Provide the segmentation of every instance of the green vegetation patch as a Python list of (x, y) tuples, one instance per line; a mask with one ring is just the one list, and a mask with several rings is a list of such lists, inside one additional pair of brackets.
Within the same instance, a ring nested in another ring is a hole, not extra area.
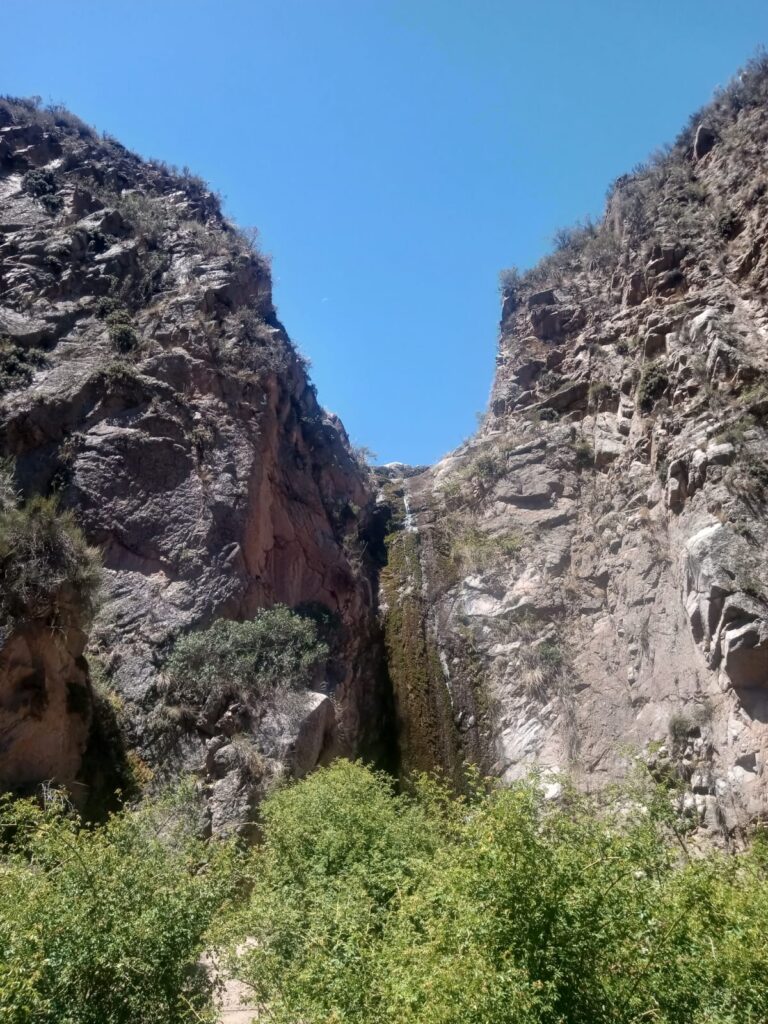
[(212, 981), (197, 962), (205, 948), (205, 936), (213, 917), (233, 891), (237, 858), (232, 844), (205, 842), (196, 837), (185, 808), (191, 796), (188, 789), (149, 807), (116, 815), (100, 828), (84, 828), (63, 802), (56, 800), (43, 809), (31, 802), (0, 797), (0, 1014), (3, 1024), (118, 1024), (191, 1024), (210, 1020)]
[(524, 537), (517, 531), (510, 531), (500, 534), (491, 535), (472, 527), (457, 524), (454, 531), (449, 531), (450, 554), (453, 561), (462, 570), (474, 572), (492, 567), (501, 561), (509, 560), (519, 554), (524, 545)]
[(126, 354), (134, 350), (138, 344), (138, 338), (135, 330), (133, 318), (127, 309), (119, 307), (114, 309), (105, 316), (105, 321), (107, 325), (110, 339), (114, 347), (122, 354)]
[(7, 339), (0, 339), (0, 395), (10, 391), (28, 386), (32, 381), (35, 370), (45, 367), (48, 363), (47, 355), (41, 350), (33, 347), (24, 347)]
[(22, 179), (22, 188), (29, 194), (38, 199), (48, 213), (52, 215), (60, 211), (63, 205), (63, 200), (57, 193), (57, 183), (53, 172), (43, 169), (34, 169), (27, 172)]
[(71, 511), (61, 509), (55, 497), (34, 496), (21, 505), (16, 502), (9, 471), (5, 469), (0, 471), (3, 478), (0, 492), (0, 620), (46, 620), (53, 624), (80, 623), (87, 621), (93, 613), (101, 578), (101, 559), (98, 551), (88, 545)]
[(645, 364), (640, 378), (637, 391), (637, 398), (640, 408), (644, 412), (650, 412), (654, 404), (662, 395), (670, 383), (666, 368), (661, 362)]
[(260, 696), (274, 689), (298, 689), (309, 684), (314, 670), (328, 657), (328, 645), (318, 637), (317, 625), (313, 619), (299, 614), (282, 605), (259, 611), (253, 620), (242, 622), (218, 620), (206, 629), (183, 636), (178, 640), (166, 665), (175, 693), (194, 704), (202, 704), (209, 695), (230, 695)]
[(743, 855), (688, 849), (685, 823), (674, 814), (668, 786), (654, 786), (647, 774), (597, 796), (580, 795), (561, 777), (562, 798), (549, 801), (536, 775), (502, 789), (473, 779), (462, 797), (432, 776), (416, 776), (405, 794), (389, 776), (341, 760), (301, 781), (275, 790), (261, 806), (260, 842), (253, 849), (201, 838), (194, 786), (187, 784), (165, 798), (116, 813), (101, 826), (85, 827), (55, 793), (45, 806), (0, 797), (0, 1019), (9, 1024), (189, 1024), (215, 1021), (212, 978), (199, 964), (203, 950), (217, 950), (231, 975), (252, 986), (262, 1016), (276, 1024), (604, 1024), (762, 1024), (768, 1017), (765, 935), (768, 930), (768, 844), (761, 830)]
[[(380, 581), (387, 608), (385, 623), (385, 638), (388, 670), (394, 693), (398, 733), (400, 762), (402, 773), (441, 767), (457, 780), (460, 774), (457, 733), (438, 651), (429, 627), (428, 611), (422, 596), (422, 577), (419, 534), (399, 529), (386, 538), (388, 562), (381, 573)], [(393, 518), (402, 522), (402, 501)]]
[(737, 447), (744, 443), (746, 433), (755, 426), (755, 418), (749, 414), (744, 416), (740, 419), (730, 424), (725, 428), (714, 436), (713, 441), (716, 443), (730, 443)]
[[(768, 1013), (765, 945), (758, 940), (768, 926), (768, 847), (760, 837), (746, 856), (687, 855), (685, 838), (670, 809), (669, 794), (640, 782), (597, 798), (582, 797), (565, 786), (564, 800), (547, 802), (536, 778), (455, 800), (442, 785), (424, 777), (415, 781), (411, 795), (397, 795), (390, 781), (358, 765), (338, 763), (270, 797), (263, 808), (263, 845), (254, 852), (252, 893), (230, 930), (235, 975), (250, 983), (275, 1022), (369, 1024), (638, 1024), (642, 1020), (675, 1024), (762, 1024)], [(244, 934), (254, 939), (245, 949)]]

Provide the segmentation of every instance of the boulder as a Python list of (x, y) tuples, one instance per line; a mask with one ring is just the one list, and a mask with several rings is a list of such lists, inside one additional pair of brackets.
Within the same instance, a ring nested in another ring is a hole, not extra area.
[(722, 639), (723, 655), (723, 668), (735, 688), (768, 687), (768, 623), (764, 620), (754, 620), (740, 625), (731, 623), (725, 628)]
[(528, 306), (530, 310), (538, 306), (553, 305), (558, 303), (559, 297), (554, 289), (547, 289), (532, 294), (528, 299)]
[(698, 160), (711, 151), (717, 141), (717, 137), (714, 131), (709, 127), (704, 124), (700, 124), (697, 128), (693, 148), (694, 157)]

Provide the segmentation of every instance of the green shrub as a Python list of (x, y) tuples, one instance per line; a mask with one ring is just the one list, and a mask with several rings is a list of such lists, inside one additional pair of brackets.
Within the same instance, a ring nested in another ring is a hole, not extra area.
[(572, 446), (575, 456), (576, 465), (581, 468), (585, 468), (593, 464), (594, 460), (594, 451), (590, 442), (586, 437), (580, 436), (573, 442)]
[(112, 198), (121, 214), (134, 228), (137, 234), (145, 238), (151, 243), (156, 243), (178, 223), (178, 214), (172, 205), (162, 196), (150, 195), (136, 191), (132, 191)]
[(365, 476), (369, 476), (372, 472), (372, 467), (378, 457), (377, 453), (365, 445), (351, 445), (349, 450), (352, 458), (357, 465), (361, 473)]
[(461, 482), (466, 481), (480, 485), (483, 490), (502, 476), (506, 466), (506, 453), (503, 449), (492, 448), (482, 450), (473, 456), (455, 472), (455, 479)]
[(517, 267), (512, 266), (504, 269), (499, 273), (499, 289), (503, 294), (507, 293), (514, 294), (519, 290), (522, 282), (522, 276)]
[(376, 959), (388, 917), (399, 897), (415, 883), (414, 867), (435, 855), (448, 828), (437, 829), (439, 810), (395, 793), (392, 779), (341, 760), (303, 781), (276, 792), (262, 806), (264, 845), (255, 853), (251, 873), (254, 885), (250, 900), (230, 929), (237, 946), (245, 934), (256, 941), (234, 958), (234, 974), (253, 985), (258, 998), (270, 1007), (270, 1018), (279, 1022), (382, 1021), (377, 981), (381, 969)]
[(449, 548), (450, 558), (456, 566), (467, 571), (476, 571), (492, 567), (501, 559), (514, 557), (523, 549), (524, 539), (520, 532), (512, 531), (497, 535), (489, 535), (475, 528), (458, 525), (449, 533)]
[(539, 379), (538, 383), (541, 389), (547, 392), (554, 392), (562, 385), (563, 379), (561, 375), (552, 370), (546, 370)]
[(750, 415), (746, 415), (739, 420), (733, 422), (713, 437), (714, 443), (730, 443), (737, 446), (744, 444), (746, 432), (754, 427), (755, 421), (754, 417)]
[(558, 684), (565, 659), (562, 649), (556, 639), (550, 639), (534, 644), (528, 643), (520, 649), (518, 657), (519, 664), (518, 671), (525, 694), (542, 702), (548, 701), (560, 688)]
[(116, 358), (94, 373), (92, 379), (96, 380), (110, 391), (133, 391), (142, 385), (141, 376), (135, 366), (126, 360)]
[[(760, 1024), (768, 1018), (767, 953), (761, 938), (768, 926), (768, 851), (760, 839), (747, 856), (730, 857), (716, 853), (680, 859), (682, 837), (664, 791), (638, 785), (591, 800), (566, 789), (560, 802), (546, 801), (536, 778), (466, 800), (454, 800), (438, 783), (417, 783), (412, 796), (395, 795), (387, 781), (360, 766), (338, 763), (270, 797), (263, 807), (264, 844), (253, 854), (251, 897), (231, 929), (235, 974), (250, 984), (277, 1024), (385, 1024), (640, 1024)], [(243, 949), (244, 934), (256, 941)]]
[(61, 197), (56, 194), (57, 184), (53, 172), (46, 170), (34, 169), (27, 172), (22, 179), (22, 186), (25, 191), (39, 200), (49, 214), (54, 214), (62, 208), (63, 204)]
[(35, 496), (20, 506), (7, 502), (0, 509), (0, 620), (42, 619), (57, 624), (87, 621), (93, 613), (101, 578), (101, 562), (99, 552), (88, 545), (71, 511), (60, 509), (56, 497)]
[(61, 804), (43, 810), (32, 803), (1, 797), (0, 804), (0, 1014), (3, 1024), (188, 1024), (210, 1020), (211, 982), (197, 962), (205, 947), (205, 932), (232, 888), (236, 861), (233, 848), (226, 843), (205, 843), (194, 837), (181, 797), (168, 798), (157, 805), (113, 816), (103, 828), (82, 828)]
[(133, 319), (128, 310), (119, 306), (106, 314), (105, 318), (111, 342), (121, 354), (126, 354), (137, 347), (138, 340), (133, 323)]
[(540, 662), (553, 670), (558, 669), (563, 665), (563, 654), (558, 644), (553, 641), (546, 641), (539, 645), (538, 651)]
[(472, 478), (478, 477), (484, 481), (491, 481), (497, 479), (503, 471), (504, 467), (504, 459), (501, 452), (487, 451), (478, 455), (471, 463), (467, 469), (468, 475)]
[(669, 384), (669, 380), (666, 369), (660, 362), (646, 364), (641, 375), (638, 386), (637, 397), (640, 408), (645, 412), (650, 412), (655, 402), (663, 393)]
[(593, 380), (590, 384), (588, 394), (589, 405), (593, 407), (598, 406), (614, 397), (615, 393), (614, 389), (609, 382), (602, 380)]
[(42, 350), (33, 347), (27, 348), (12, 342), (7, 339), (0, 339), (0, 395), (12, 390), (24, 387), (31, 383), (35, 370), (46, 366), (48, 362), (46, 355)]
[(318, 636), (317, 626), (313, 619), (296, 613), (281, 605), (260, 611), (253, 620), (245, 622), (218, 620), (206, 629), (183, 636), (177, 641), (166, 667), (175, 692), (191, 702), (202, 703), (209, 694), (223, 694), (260, 696), (278, 688), (298, 689), (310, 682), (314, 671), (328, 655), (328, 647)]
[(670, 717), (668, 725), (668, 729), (670, 737), (674, 746), (677, 747), (685, 746), (687, 742), (689, 735), (695, 726), (692, 720), (687, 714), (680, 712), (675, 712)]

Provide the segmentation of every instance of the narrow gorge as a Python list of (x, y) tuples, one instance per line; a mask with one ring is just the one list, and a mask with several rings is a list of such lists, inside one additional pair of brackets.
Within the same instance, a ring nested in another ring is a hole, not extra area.
[[(681, 809), (710, 840), (729, 846), (768, 811), (768, 525), (768, 228), (768, 65), (759, 59), (691, 121), (672, 146), (612, 184), (603, 219), (559, 234), (555, 250), (532, 270), (503, 274), (500, 338), (489, 407), (476, 434), (432, 467), (368, 466), (351, 447), (341, 421), (325, 412), (272, 303), (270, 269), (251, 239), (228, 222), (205, 182), (156, 162), (144, 161), (66, 112), (12, 99), (0, 101), (0, 563), (4, 572), (0, 654), (0, 785), (18, 792), (56, 781), (96, 816), (109, 806), (115, 788), (136, 793), (191, 773), (197, 780), (213, 834), (242, 827), (276, 778), (300, 776), (340, 755), (359, 756), (400, 774), (439, 767), (461, 788), (464, 763), (510, 783), (536, 766), (553, 797), (566, 773), (588, 790), (619, 779), (638, 756), (654, 776), (682, 779)], [(265, 687), (257, 698), (226, 688), (191, 694), (176, 686), (169, 665), (183, 638), (207, 632), (219, 621), (246, 623), (278, 605), (312, 626), (324, 655), (291, 692)], [(44, 559), (53, 517), (82, 573), (53, 572), (45, 587), (19, 584), (17, 529), (35, 533), (29, 549)]]

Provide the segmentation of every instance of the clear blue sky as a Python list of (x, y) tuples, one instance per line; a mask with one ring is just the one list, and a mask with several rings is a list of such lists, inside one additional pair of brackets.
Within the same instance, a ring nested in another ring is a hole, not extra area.
[(496, 275), (506, 265), (528, 266), (547, 250), (554, 229), (601, 210), (607, 184), (677, 133), (679, 128), (768, 36), (768, 2), (752, 0), (290, 0), (2, 0), (0, 91), (57, 101), (142, 154), (189, 166), (225, 195), (227, 212), (244, 226), (257, 225), (273, 263), (278, 310), (292, 336), (311, 359), (321, 401), (342, 416), (354, 441), (374, 448), (382, 461), (430, 462), (470, 434), (486, 401), (492, 376), (499, 308)]

